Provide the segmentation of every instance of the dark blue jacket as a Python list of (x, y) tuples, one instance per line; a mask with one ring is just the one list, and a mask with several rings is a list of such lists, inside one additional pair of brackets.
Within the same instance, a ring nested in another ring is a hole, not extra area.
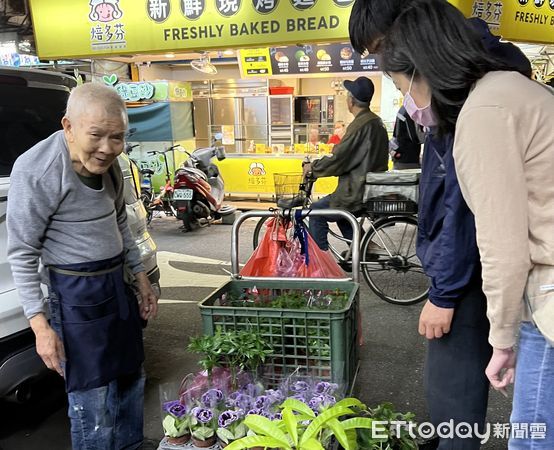
[(457, 301), (464, 293), (469, 284), (476, 279), (480, 281), (480, 265), (478, 248), (476, 242), (476, 235), (474, 217), (463, 198), (457, 178), (452, 154), (453, 146), (453, 135), (440, 137), (429, 134), (425, 142), (420, 183), (419, 219), (417, 254), (431, 282), (429, 298), (432, 303), (441, 307), (455, 307)]

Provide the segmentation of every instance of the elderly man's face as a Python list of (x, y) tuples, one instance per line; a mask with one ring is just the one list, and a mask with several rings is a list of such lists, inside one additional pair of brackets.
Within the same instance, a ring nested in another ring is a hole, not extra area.
[(69, 147), (73, 166), (76, 171), (84, 176), (99, 175), (106, 172), (117, 157), (123, 152), (125, 135), (127, 124), (124, 114), (107, 111), (102, 105), (91, 104), (72, 121), (64, 116), (62, 122)]

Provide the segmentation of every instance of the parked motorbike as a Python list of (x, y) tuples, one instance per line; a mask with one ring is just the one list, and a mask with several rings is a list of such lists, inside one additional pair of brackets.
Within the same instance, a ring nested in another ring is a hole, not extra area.
[[(183, 221), (184, 231), (191, 231), (196, 228), (210, 225), (213, 221), (221, 219), (225, 223), (233, 223), (236, 209), (228, 205), (223, 205), (224, 193), (224, 181), (217, 166), (211, 160), (216, 157), (220, 162), (226, 158), (224, 147), (215, 145), (215, 140), (210, 147), (196, 149), (192, 154), (187, 152), (189, 159), (175, 172), (173, 197), (177, 218)], [(214, 138), (219, 141), (222, 136), (218, 133)]]

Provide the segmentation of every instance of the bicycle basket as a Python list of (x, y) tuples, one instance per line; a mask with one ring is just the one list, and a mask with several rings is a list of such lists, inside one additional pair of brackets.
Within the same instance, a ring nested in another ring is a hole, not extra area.
[(304, 191), (300, 190), (300, 186), (303, 182), (303, 173), (275, 173), (274, 176), (275, 194), (277, 206), (281, 208), (291, 208), (303, 206), (306, 195)]

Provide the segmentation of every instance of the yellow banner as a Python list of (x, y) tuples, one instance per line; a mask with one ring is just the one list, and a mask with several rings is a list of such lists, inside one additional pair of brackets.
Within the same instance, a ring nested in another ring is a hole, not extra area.
[(353, 0), (30, 0), (31, 9), (38, 54), (41, 58), (62, 58), (176, 51), (271, 46), (302, 42), (348, 40), (348, 21)]
[(468, 17), (479, 17), (486, 21), (494, 34), (501, 35), (504, 39), (512, 41), (544, 43), (545, 44), (554, 44), (554, 0), (450, 0), (450, 2), (463, 12)]
[(272, 75), (271, 59), (269, 48), (260, 48), (256, 49), (244, 49), (240, 51), (240, 60), (242, 77), (251, 77), (268, 76)]

